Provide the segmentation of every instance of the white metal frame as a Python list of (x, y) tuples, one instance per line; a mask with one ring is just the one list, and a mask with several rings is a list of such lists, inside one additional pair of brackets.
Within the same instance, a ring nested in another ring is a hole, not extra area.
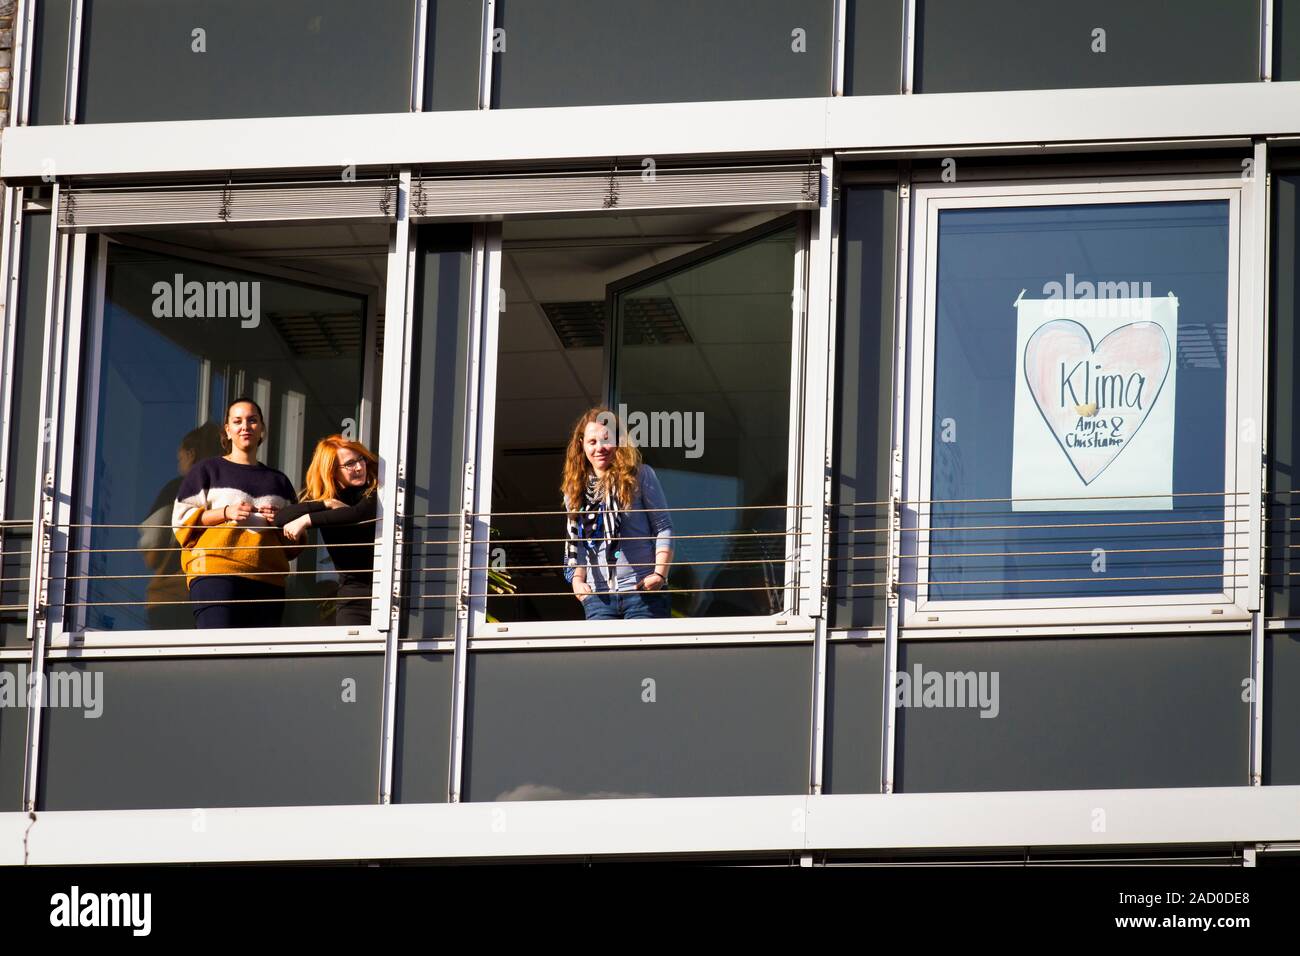
[[(685, 645), (721, 636), (768, 634), (781, 643), (787, 634), (812, 633), (820, 607), (820, 544), (799, 545), (786, 535), (784, 609), (774, 614), (739, 617), (604, 621), (538, 621), (495, 623), (486, 621), (488, 539), (490, 520), (498, 345), (500, 333), (500, 276), (502, 257), (500, 226), (494, 226), (487, 241), (482, 315), (472, 316), (471, 341), (476, 344), (479, 378), (468, 380), (478, 414), (473, 457), (466, 472), (477, 472), (473, 510), (466, 515), (463, 532), (473, 544), (469, 559), (474, 570), (464, 582), (473, 597), (468, 600), (468, 637), (481, 645), (484, 639), (543, 641), (554, 648), (572, 641), (639, 639), (658, 636)], [(820, 455), (807, 458), (802, 443), (807, 427), (815, 437), (825, 432), (821, 422), (829, 374), (818, 358), (818, 373), (805, 380), (804, 337), (814, 328), (814, 344), (823, 349), (830, 321), (825, 282), (816, 280), (821, 293), (814, 300), (810, 292), (811, 237), (808, 214), (798, 214), (792, 303), (791, 404), (787, 458), (787, 513), (800, 538), (818, 537), (822, 524), (816, 517), (804, 514), (822, 499)], [(828, 246), (818, 246), (818, 269), (827, 269)], [(803, 477), (805, 466), (818, 470), (815, 482)], [(830, 193), (823, 173), (823, 193)]]
[[(84, 366), (77, 355), (70, 356), (65, 372), (63, 416), (61, 461), (69, 464), (61, 469), (59, 506), (53, 521), (70, 532), (66, 539), (78, 548), (88, 547), (89, 529), (70, 526), (82, 522), (94, 491), (92, 472), (98, 410), (91, 402), (87, 407), (88, 420), (80, 423), (80, 393), (93, 394), (101, 370), (107, 248), (111, 240), (169, 255), (363, 296), (367, 302), (365, 341), (374, 343), (379, 288), (373, 286), (248, 259), (175, 245), (143, 237), (68, 233), (75, 255), (65, 286), (69, 307), (64, 309), (71, 334), (69, 349), (79, 349), (84, 337), (89, 356)], [(50, 648), (80, 652), (173, 648), (183, 653), (208, 653), (225, 648), (247, 649), (267, 644), (264, 636), (233, 632), (181, 630), (91, 630), (84, 627), (84, 607), (63, 608), (61, 601), (47, 633)], [(274, 644), (283, 647), (307, 646), (334, 641), (346, 647), (360, 647), (383, 636), (390, 611), (379, 600), (370, 627), (351, 627), (344, 625), (288, 627), (277, 629)], [(398, 392), (401, 377), (385, 373), (380, 380), (388, 383), (381, 409), (380, 435), (395, 432), (403, 405)], [(84, 250), (87, 241), (100, 243), (96, 274), (88, 290), (94, 307), (88, 317), (81, 305), (83, 290), (87, 288)], [(402, 362), (404, 351), (404, 324), (399, 319), (386, 327), (385, 362), (392, 353)], [(366, 383), (373, 389), (375, 356), (372, 347), (363, 354), (362, 416), (373, 411), (373, 400), (366, 397)], [(376, 568), (392, 550), (385, 546), (389, 530), (381, 520), (377, 533), (384, 541), (376, 545)], [(83, 604), (88, 582), (76, 585), (74, 604)], [(80, 500), (73, 501), (74, 472), (80, 474)], [(407, 274), (405, 255), (396, 276), (403, 277)], [(361, 422), (363, 436), (374, 425)]]
[[(965, 850), (1075, 848), (1081, 856), (1121, 846), (1158, 847), (1265, 845), (1284, 851), (1300, 837), (1300, 786), (842, 795), (632, 799), (207, 809), (203, 832), (194, 832), (192, 810), (43, 811), (34, 822), (26, 813), (0, 813), (0, 865), (166, 864), (301, 861), (520, 858), (810, 852), (817, 851)], [(1107, 809), (1107, 827), (1100, 833), (1092, 826), (1098, 806)]]
[[(1242, 420), (1263, 421), (1262, 392), (1250, 387), (1264, 359), (1252, 279), (1256, 252), (1252, 238), (1258, 226), (1250, 192), (1252, 183), (1239, 177), (1110, 180), (1099, 186), (1095, 181), (961, 185), (940, 183), (917, 187), (914, 197), (911, 338), (908, 385), (906, 483), (901, 571), (903, 627), (1017, 626), (1026, 624), (1113, 623), (1246, 619), (1257, 602), (1261, 515), (1236, 494), (1253, 494), (1249, 500), (1258, 504), (1258, 462), (1243, 454), (1238, 437)], [(1202, 595), (1160, 595), (937, 601), (927, 597), (930, 507), (922, 502), (929, 498), (930, 478), (938, 216), (943, 209), (1075, 204), (1081, 205), (1226, 199), (1229, 207), (1228, 356), (1225, 420), (1225, 518), (1245, 516), (1248, 543), (1225, 545), (1224, 591)]]

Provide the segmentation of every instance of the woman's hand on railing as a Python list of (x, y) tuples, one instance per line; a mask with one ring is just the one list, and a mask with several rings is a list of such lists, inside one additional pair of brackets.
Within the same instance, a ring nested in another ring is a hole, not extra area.
[(305, 514), (289, 522), (283, 527), (282, 531), (286, 539), (292, 542), (299, 542), (305, 538), (306, 530), (311, 526), (310, 515)]

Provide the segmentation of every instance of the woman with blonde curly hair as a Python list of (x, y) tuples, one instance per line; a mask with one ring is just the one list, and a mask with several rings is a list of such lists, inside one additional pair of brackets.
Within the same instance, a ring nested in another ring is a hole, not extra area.
[(307, 471), (305, 487), (298, 503), (282, 508), (275, 520), (289, 541), (302, 541), (310, 527), (319, 528), (322, 539), (340, 576), (337, 595), (340, 600), (333, 622), (340, 625), (357, 626), (370, 624), (375, 528), (377, 513), (378, 458), (363, 445), (336, 434), (319, 440)]
[(672, 526), (665, 497), (654, 470), (642, 462), (639, 450), (625, 440), (625, 434), (612, 410), (597, 406), (584, 413), (575, 424), (567, 448), (561, 489), (568, 518), (564, 573), (589, 620), (624, 618), (657, 618), (670, 616), (668, 597), (663, 594), (672, 555)]

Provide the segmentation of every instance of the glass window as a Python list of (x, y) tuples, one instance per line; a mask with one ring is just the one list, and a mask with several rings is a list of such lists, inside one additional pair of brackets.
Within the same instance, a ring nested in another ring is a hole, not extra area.
[(249, 117), (404, 112), (410, 109), (415, 0), (275, 0), (85, 0), (79, 91), (78, 122), (97, 123)]
[(901, 92), (901, 62), (904, 27), (904, 3), (899, 0), (846, 0), (846, 30), (847, 44), (844, 85), (846, 95), (895, 94)]
[[(97, 349), (83, 374), (82, 451), (90, 463), (83, 468), (82, 562), (68, 597), (85, 605), (84, 625), (90, 630), (137, 630), (193, 627), (193, 615), (170, 529), (171, 509), (183, 476), (196, 462), (223, 453), (216, 441), (228, 401), (251, 396), (266, 413), (267, 435), (258, 459), (286, 474), (294, 488), (300, 488), (317, 440), (327, 434), (359, 432), (367, 303), (362, 295), (111, 242), (106, 245), (102, 315), (95, 317)], [(316, 575), (326, 567), (327, 551), (318, 543), (309, 545), (291, 567), (283, 624), (329, 624), (328, 583)]]
[(14, 380), (4, 384), (11, 401), (6, 470), (2, 578), (0, 585), (0, 645), (27, 646), (27, 606), (31, 563), (33, 506), (38, 446), (40, 439), (40, 373), (43, 351), (47, 272), (49, 259), (50, 217), (48, 213), (25, 212), (23, 217), (19, 263), (18, 306), (12, 342)]
[(477, 109), (479, 100), (479, 82), (484, 12), (484, 0), (431, 0), (428, 5), (424, 89), (424, 111)]
[(929, 380), (918, 468), (913, 469), (916, 573), (924, 602), (980, 601), (1004, 609), (1008, 600), (1039, 599), (1041, 607), (1099, 597), (1163, 596), (1159, 604), (1224, 598), (1244, 568), (1248, 509), (1235, 490), (1237, 468), (1228, 435), (1237, 354), (1230, 199), (1174, 201), (1090, 201), (934, 199), (929, 203), (927, 288), (919, 303), (934, 323), (924, 342)]
[(28, 114), (28, 125), (57, 125), (63, 122), (67, 81), (67, 66), (72, 0), (46, 0), (36, 4), (34, 12), (34, 50)]
[(1273, 64), (1273, 80), (1290, 81), (1300, 80), (1300, 0), (1273, 0), (1274, 59)]
[(668, 577), (672, 616), (700, 617), (778, 613), (787, 601), (791, 333), (797, 238), (794, 219), (723, 211), (647, 217), (615, 217), (507, 224), (504, 240), (492, 482), (492, 568), (507, 572), (509, 593), (496, 592), (486, 601), (490, 618), (501, 621), (582, 619), (584, 612), (564, 576), (567, 530), (560, 489), (571, 434), (578, 417), (594, 406), (607, 405), (615, 414), (625, 441), (636, 446), (659, 491), (621, 515), (613, 564), (623, 552), (636, 578), (649, 577), (664, 519), (671, 524), (672, 556)]
[(418, 226), (413, 339), (409, 351), (416, 374), (411, 377), (406, 476), (407, 502), (401, 578), (407, 616), (403, 636), (411, 639), (453, 637), (456, 605), (464, 474), (465, 387), (469, 341), (469, 314), (472, 288), (469, 226)]
[(840, 289), (835, 363), (835, 420), (832, 445), (834, 497), (830, 545), (831, 627), (883, 627), (885, 622), (890, 484), (890, 448), (894, 398), (894, 323), (896, 288), (897, 191), (893, 188), (859, 186), (842, 189), (842, 221), (839, 245)]
[(1268, 462), (1268, 528), (1267, 577), (1268, 615), (1287, 618), (1299, 616), (1296, 599), (1300, 562), (1300, 539), (1295, 518), (1300, 517), (1300, 476), (1297, 472), (1297, 455), (1300, 450), (1300, 415), (1295, 414), (1298, 395), (1297, 369), (1300, 365), (1300, 339), (1296, 334), (1300, 294), (1300, 172), (1275, 172), (1273, 179), (1273, 208), (1271, 269), (1270, 376), (1270, 430)]
[(494, 40), (493, 106), (502, 108), (731, 100), (829, 96), (831, 87), (833, 5), (832, 0), (713, 0), (707, 4), (683, 0), (660, 0), (652, 4), (621, 0), (497, 0)]
[(1110, 87), (1210, 83), (1247, 82), (1259, 79), (1259, 10), (1256, 1), (1184, 0), (1175, 6), (1160, 0), (1038, 0), (1032, 4), (1014, 0), (918, 0), (916, 86), (918, 92)]

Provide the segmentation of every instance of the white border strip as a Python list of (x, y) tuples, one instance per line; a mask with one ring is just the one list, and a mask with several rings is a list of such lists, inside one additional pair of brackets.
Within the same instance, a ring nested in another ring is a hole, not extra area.
[[(136, 811), (53, 811), (40, 814), (34, 823), (23, 813), (0, 813), (0, 865), (34, 865), (430, 859), (953, 848), (1054, 847), (1112, 848), (1127, 845), (1248, 844), (1300, 840), (1300, 786), (1253, 788), (1180, 788), (1137, 790), (647, 799), (363, 806), (207, 809), (205, 830), (195, 833), (191, 809)], [(1105, 809), (1106, 829), (1094, 830), (1098, 809)]]
[(335, 168), (339, 142), (352, 143), (357, 166), (393, 167), (412, 164), (518, 162), (635, 156), (697, 156), (718, 153), (800, 153), (855, 149), (953, 147), (970, 145), (1271, 136), (1300, 134), (1300, 81), (1153, 87), (814, 98), (694, 103), (375, 114), (27, 127), (6, 129), (0, 160), (0, 179), (38, 179), (46, 157), (58, 156), (60, 174), (72, 176), (299, 168)]

